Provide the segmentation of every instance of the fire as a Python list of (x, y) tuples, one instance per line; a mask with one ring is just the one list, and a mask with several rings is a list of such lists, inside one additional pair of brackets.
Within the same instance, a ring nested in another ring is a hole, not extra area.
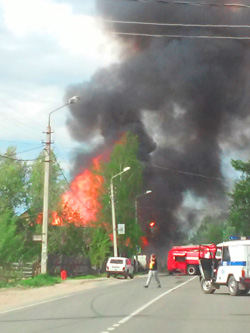
[(73, 180), (70, 186), (70, 189), (62, 195), (62, 205), (63, 209), (60, 217), (57, 212), (53, 212), (52, 217), (52, 225), (62, 225), (64, 221), (78, 225), (83, 225), (85, 226), (90, 225), (97, 220), (97, 213), (101, 210), (101, 205), (98, 199), (99, 195), (101, 191), (104, 180), (102, 176), (96, 174), (96, 172), (99, 168), (100, 157), (96, 157), (98, 158), (93, 159), (93, 166), (92, 171), (86, 169)]

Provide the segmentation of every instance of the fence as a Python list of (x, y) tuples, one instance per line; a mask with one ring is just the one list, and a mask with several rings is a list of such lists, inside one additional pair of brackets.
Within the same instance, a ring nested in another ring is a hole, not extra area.
[(3, 282), (7, 283), (15, 281), (18, 281), (22, 279), (33, 277), (39, 274), (40, 272), (40, 263), (24, 262), (20, 262), (18, 263), (13, 263), (7, 266), (1, 267), (0, 268), (0, 281), (5, 281)]
[(62, 270), (68, 271), (67, 272), (67, 276), (72, 277), (81, 276), (91, 274), (95, 271), (92, 269), (90, 260), (88, 257), (80, 256), (72, 256), (57, 254), (49, 254), (48, 259), (48, 273), (51, 275), (58, 276)]

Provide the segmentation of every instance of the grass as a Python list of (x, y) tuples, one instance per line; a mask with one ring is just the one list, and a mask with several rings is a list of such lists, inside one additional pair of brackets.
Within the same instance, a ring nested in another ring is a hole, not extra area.
[[(22, 280), (12, 281), (7, 283), (4, 281), (0, 281), (0, 289), (3, 288), (8, 288), (15, 287), (19, 286), (27, 288), (32, 288), (46, 286), (52, 286), (54, 285), (62, 282), (61, 277), (57, 277), (51, 276), (48, 274), (41, 274), (33, 278), (30, 278)], [(94, 279), (102, 277), (106, 277), (105, 273), (102, 274), (92, 275), (79, 276), (81, 277), (67, 278), (68, 279), (78, 280), (89, 279)]]
[(80, 276), (72, 278), (70, 278), (76, 280), (83, 279), (94, 279), (104, 277), (106, 277), (106, 273), (102, 273), (104, 274), (90, 275)]
[(57, 284), (61, 282), (61, 278), (48, 275), (49, 274), (41, 274), (33, 278), (29, 278), (24, 280), (19, 281), (18, 285), (25, 287), (34, 287), (51, 286)]

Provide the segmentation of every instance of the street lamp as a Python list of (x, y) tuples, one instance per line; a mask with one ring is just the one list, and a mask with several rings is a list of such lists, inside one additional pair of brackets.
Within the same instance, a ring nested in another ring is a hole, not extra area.
[(147, 190), (145, 193), (139, 194), (136, 196), (135, 201), (135, 219), (137, 225), (138, 223), (137, 209), (138, 207), (137, 198), (148, 194), (152, 193), (152, 190)]
[(47, 271), (48, 243), (48, 229), (49, 195), (49, 189), (50, 171), (50, 167), (51, 137), (51, 133), (50, 118), (51, 114), (64, 107), (70, 104), (74, 104), (78, 102), (80, 98), (77, 96), (73, 96), (75, 97), (70, 98), (67, 103), (49, 113), (47, 130), (46, 133), (45, 161), (44, 185), (43, 210), (42, 234), (42, 239), (41, 262), (41, 273), (46, 275)]
[(117, 236), (116, 225), (115, 208), (114, 197), (113, 180), (116, 177), (129, 170), (130, 170), (130, 167), (125, 167), (121, 172), (111, 177), (111, 201), (112, 219), (113, 237), (114, 256), (115, 257), (119, 256), (118, 255), (117, 244)]
[[(137, 225), (138, 223), (138, 218), (137, 214), (138, 216), (137, 212), (138, 206), (137, 199), (142, 196), (152, 193), (152, 190), (147, 190), (145, 193), (139, 194), (135, 197), (135, 221)], [(138, 254), (137, 252), (139, 251), (136, 251), (136, 259), (135, 264), (136, 262), (136, 266), (135, 269), (137, 273), (138, 271)]]

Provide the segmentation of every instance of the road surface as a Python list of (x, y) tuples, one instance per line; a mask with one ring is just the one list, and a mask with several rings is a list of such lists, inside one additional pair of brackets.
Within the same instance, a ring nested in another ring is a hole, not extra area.
[(0, 332), (7, 333), (36, 333), (40, 332), (61, 333), (77, 333), (81, 332), (94, 333), (125, 333), (129, 332), (142, 333), (162, 332), (179, 333), (188, 332), (215, 333), (248, 332), (250, 325), (250, 295), (239, 297), (230, 296), (226, 287), (221, 288), (212, 295), (203, 294), (200, 287), (198, 277), (180, 276), (160, 276), (162, 288), (158, 289), (154, 280), (148, 289), (143, 288), (146, 278), (137, 277), (127, 280), (111, 278), (96, 282), (94, 288), (86, 289), (66, 295), (59, 295), (51, 299), (40, 301), (34, 300), (34, 304), (25, 305), (0, 313)]

